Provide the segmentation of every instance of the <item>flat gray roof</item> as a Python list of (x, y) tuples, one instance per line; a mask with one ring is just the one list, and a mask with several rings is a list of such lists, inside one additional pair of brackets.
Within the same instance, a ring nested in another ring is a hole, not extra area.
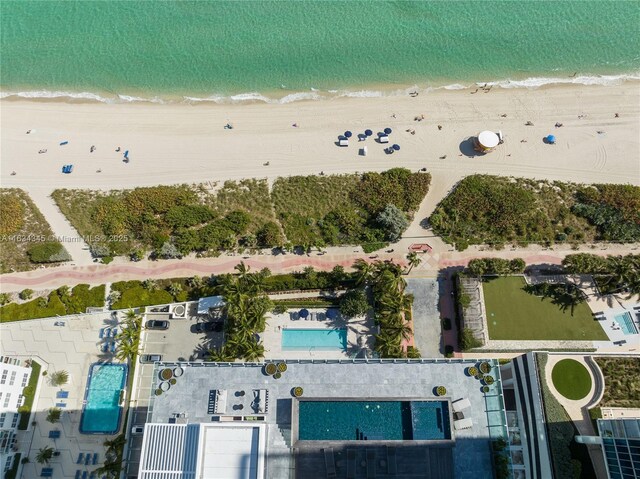
[[(294, 387), (302, 386), (306, 398), (414, 398), (435, 399), (434, 388), (445, 385), (447, 393), (443, 399), (455, 400), (467, 397), (472, 405), (464, 411), (464, 417), (472, 420), (473, 425), (467, 429), (451, 431), (455, 444), (454, 449), (443, 444), (419, 445), (412, 441), (388, 442), (397, 449), (398, 477), (409, 477), (410, 471), (426, 466), (426, 461), (446, 477), (477, 479), (490, 479), (492, 475), (490, 443), (496, 416), (504, 415), (504, 408), (495, 408), (502, 390), (498, 379), (486, 397), (481, 391), (482, 383), (466, 374), (466, 368), (477, 364), (478, 360), (442, 359), (438, 360), (286, 360), (287, 369), (279, 380), (265, 374), (263, 364), (247, 363), (180, 363), (184, 373), (177, 378), (177, 383), (161, 395), (151, 397), (148, 422), (167, 423), (178, 414), (184, 414), (189, 423), (211, 422), (219, 420), (219, 416), (260, 418), (260, 423), (267, 425), (267, 469), (271, 477), (287, 477), (295, 459), (295, 468), (313, 467), (321, 456), (323, 464), (325, 444), (307, 444), (292, 451), (292, 391)], [(366, 449), (368, 441), (346, 441), (333, 444), (338, 477), (347, 477), (340, 464), (345, 465), (347, 449)], [(376, 442), (374, 456), (380, 468), (379, 477), (384, 477), (379, 462), (386, 451), (385, 445)], [(211, 391), (221, 392), (227, 396), (223, 404), (212, 404), (211, 399), (218, 396)], [(453, 476), (446, 476), (449, 453), (453, 458)], [(497, 360), (487, 360), (494, 367), (491, 373), (497, 380), (499, 376)], [(267, 407), (254, 408), (256, 394), (264, 401)], [(157, 369), (178, 366), (173, 363), (156, 365)], [(412, 447), (422, 447), (421, 453), (409, 452)], [(266, 409), (264, 415), (257, 412)], [(153, 376), (159, 378), (157, 370)]]

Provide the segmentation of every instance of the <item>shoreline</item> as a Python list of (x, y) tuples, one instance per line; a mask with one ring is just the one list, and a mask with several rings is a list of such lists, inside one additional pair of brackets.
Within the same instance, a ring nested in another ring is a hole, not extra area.
[(275, 104), (284, 104), (302, 101), (334, 100), (341, 98), (367, 98), (407, 96), (412, 92), (427, 94), (443, 90), (470, 90), (484, 86), (500, 89), (524, 89), (533, 90), (558, 86), (617, 86), (623, 84), (640, 82), (640, 71), (606, 75), (577, 74), (570, 76), (546, 76), (481, 81), (445, 82), (431, 85), (416, 83), (371, 84), (350, 88), (322, 89), (312, 88), (305, 90), (274, 89), (262, 91), (250, 91), (230, 94), (166, 93), (154, 94), (150, 92), (139, 92), (117, 93), (109, 91), (74, 91), (70, 89), (11, 89), (0, 86), (0, 101), (59, 101), (71, 103), (95, 103), (118, 104), (136, 103), (157, 104), (221, 104), (225, 105), (258, 103)]
[[(434, 184), (452, 185), (466, 175), (477, 173), (590, 183), (640, 183), (640, 89), (635, 81), (607, 87), (558, 84), (536, 89), (493, 89), (488, 93), (465, 90), (439, 90), (413, 97), (337, 98), (332, 100), (271, 104), (254, 102), (237, 104), (151, 104), (142, 102), (113, 104), (87, 102), (0, 100), (2, 125), (0, 152), (0, 181), (2, 186), (47, 192), (56, 188), (121, 189), (162, 184), (174, 184), (315, 174), (338, 174), (404, 167), (414, 171), (424, 168), (434, 176)], [(469, 138), (483, 130), (502, 131), (506, 142), (489, 155), (477, 156), (468, 150)], [(392, 155), (384, 152), (384, 146), (372, 140), (360, 144), (355, 136), (369, 127), (377, 132), (388, 126), (394, 130), (390, 143), (398, 143), (402, 149)], [(349, 148), (336, 147), (337, 136), (348, 129), (355, 133)], [(553, 133), (559, 138), (555, 146), (545, 145), (541, 138)], [(73, 174), (61, 174), (62, 165), (74, 164)], [(130, 150), (130, 163), (123, 162), (122, 151)], [(359, 155), (360, 146), (368, 146), (367, 157)], [(234, 124), (232, 131), (223, 127), (228, 123)], [(424, 121), (414, 120), (424, 114)], [(565, 126), (555, 128), (557, 121)]]

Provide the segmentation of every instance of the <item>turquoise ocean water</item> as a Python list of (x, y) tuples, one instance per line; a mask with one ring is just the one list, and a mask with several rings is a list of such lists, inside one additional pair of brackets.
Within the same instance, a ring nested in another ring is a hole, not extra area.
[(383, 91), (500, 81), (502, 85), (525, 86), (550, 82), (552, 78), (581, 83), (617, 81), (597, 76), (640, 77), (640, 1), (628, 1), (400, 1), (192, 1), (170, 2), (144, 1), (26, 1), (5, 0), (0, 3), (0, 85), (3, 97), (22, 92), (23, 96), (51, 96), (71, 94), (102, 99), (127, 101), (137, 98), (236, 100), (266, 97), (282, 101), (339, 94), (370, 95)]

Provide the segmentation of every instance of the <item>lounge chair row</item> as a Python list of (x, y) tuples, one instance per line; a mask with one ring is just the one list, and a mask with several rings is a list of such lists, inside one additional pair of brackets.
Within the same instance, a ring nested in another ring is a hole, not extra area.
[[(97, 479), (97, 475), (95, 471), (90, 472), (86, 471), (76, 470), (75, 477), (75, 479)], [(103, 479), (107, 477), (106, 476), (103, 476), (99, 479)]]
[(115, 338), (118, 333), (118, 328), (112, 328), (109, 327), (105, 328), (101, 328), (99, 331), (99, 337), (100, 339), (109, 338)]
[(104, 353), (110, 352), (111, 354), (115, 353), (117, 348), (116, 343), (116, 341), (109, 341), (102, 344), (101, 351)]
[(99, 457), (98, 453), (93, 453), (93, 455), (90, 453), (84, 453), (80, 452), (77, 460), (76, 464), (92, 465), (96, 465), (98, 461), (98, 457)]

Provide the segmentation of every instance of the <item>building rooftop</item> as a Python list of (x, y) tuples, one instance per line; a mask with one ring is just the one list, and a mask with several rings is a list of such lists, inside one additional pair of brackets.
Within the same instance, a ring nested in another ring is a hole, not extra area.
[[(176, 422), (221, 424), (227, 421), (245, 425), (265, 424), (266, 429), (266, 469), (271, 477), (287, 477), (289, 469), (294, 467), (297, 477), (315, 477), (318, 467), (326, 468), (329, 462), (335, 465), (337, 477), (346, 477), (348, 466), (350, 475), (364, 477), (374, 469), (378, 477), (384, 477), (392, 459), (396, 465), (396, 473), (387, 477), (411, 477), (412, 471), (430, 468), (442, 479), (450, 478), (492, 478), (490, 440), (506, 435), (504, 406), (497, 361), (489, 360), (495, 382), (486, 396), (482, 391), (482, 383), (467, 374), (467, 367), (478, 365), (476, 360), (288, 360), (286, 369), (278, 380), (265, 373), (263, 364), (241, 363), (200, 363), (158, 364), (154, 373), (156, 384), (152, 389), (161, 388), (160, 371), (166, 368), (179, 370), (175, 383), (157, 397), (152, 393), (147, 423), (167, 423)], [(452, 422), (450, 441), (297, 441), (295, 426), (293, 390), (296, 386), (304, 388), (303, 399), (326, 398), (358, 399), (372, 401), (377, 399), (414, 400), (446, 400), (453, 419), (451, 401), (468, 398), (471, 405), (464, 410), (464, 419), (470, 419), (471, 427), (457, 430)], [(447, 388), (445, 397), (435, 397), (435, 389), (438, 385)]]

